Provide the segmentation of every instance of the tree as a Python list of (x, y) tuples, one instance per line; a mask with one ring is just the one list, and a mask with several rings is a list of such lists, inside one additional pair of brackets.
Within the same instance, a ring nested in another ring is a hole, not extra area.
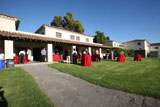
[(73, 16), (71, 12), (67, 12), (66, 15), (69, 16), (72, 20), (73, 18)]
[(62, 17), (60, 16), (54, 16), (54, 20), (51, 22), (51, 26), (61, 27), (62, 25)]
[(55, 16), (53, 21), (51, 22), (51, 26), (62, 27), (65, 29), (70, 30), (81, 33), (85, 32), (84, 31), (84, 29), (80, 21), (79, 20), (75, 20), (74, 21), (73, 16), (71, 12), (67, 12), (66, 15), (67, 16), (64, 16), (63, 21), (61, 16)]
[(71, 12), (67, 12), (66, 16), (64, 16), (63, 24), (63, 28), (70, 30), (73, 30), (74, 28), (75, 20), (74, 22), (73, 16)]
[(107, 35), (106, 40), (110, 40), (110, 37), (108, 36)]
[(103, 32), (98, 31), (94, 32), (96, 33), (95, 37), (93, 41), (96, 43), (100, 43), (103, 44), (106, 39), (106, 38)]
[(67, 12), (66, 16), (64, 16), (63, 24), (63, 28), (70, 30), (72, 30), (76, 32), (83, 33), (84, 31), (84, 29), (80, 21), (79, 20), (75, 20), (74, 21), (73, 16), (71, 12)]
[(76, 20), (74, 26), (75, 24), (74, 29), (74, 31), (81, 33), (85, 32), (84, 31), (84, 29), (80, 21), (78, 20)]

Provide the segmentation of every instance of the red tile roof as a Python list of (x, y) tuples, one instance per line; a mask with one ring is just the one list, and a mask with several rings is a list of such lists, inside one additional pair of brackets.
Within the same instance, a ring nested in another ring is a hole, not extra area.
[(12, 19), (18, 20), (20, 19), (16, 17), (3, 14), (0, 14), (0, 16), (4, 16)]
[(152, 43), (151, 46), (160, 46), (160, 43)]
[(148, 44), (150, 44), (147, 40), (143, 39), (138, 39), (134, 40), (125, 42), (126, 43), (132, 42), (143, 41), (147, 41)]
[(88, 43), (75, 41), (60, 39), (59, 39), (48, 37), (44, 37), (28, 33), (28, 35), (26, 32), (26, 34), (18, 32), (14, 32), (2, 31), (0, 29), (0, 38), (1, 36), (4, 37), (8, 37), (15, 38), (24, 39), (37, 40), (49, 42), (54, 42), (65, 43), (78, 45), (89, 46), (93, 47), (106, 48), (113, 48), (111, 46), (99, 45), (100, 44)]

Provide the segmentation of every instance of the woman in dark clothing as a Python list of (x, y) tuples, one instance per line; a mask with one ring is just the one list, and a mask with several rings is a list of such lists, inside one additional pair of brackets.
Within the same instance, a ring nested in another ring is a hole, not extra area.
[(74, 48), (72, 53), (73, 59), (73, 64), (77, 64), (77, 52)]

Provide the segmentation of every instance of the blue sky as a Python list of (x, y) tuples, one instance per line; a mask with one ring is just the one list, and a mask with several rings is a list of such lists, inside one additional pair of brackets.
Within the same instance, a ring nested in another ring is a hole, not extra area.
[(156, 42), (160, 42), (160, 0), (1, 0), (0, 5), (0, 13), (18, 17), (20, 21), (19, 31), (34, 32), (43, 24), (47, 24), (49, 25), (55, 15), (61, 16), (63, 17), (69, 11), (73, 13), (74, 19), (79, 19), (85, 29), (85, 34), (91, 35), (95, 35), (95, 31), (98, 30), (104, 32), (106, 36), (108, 35), (111, 40), (122, 42), (128, 41), (136, 39), (145, 39), (152, 43)]

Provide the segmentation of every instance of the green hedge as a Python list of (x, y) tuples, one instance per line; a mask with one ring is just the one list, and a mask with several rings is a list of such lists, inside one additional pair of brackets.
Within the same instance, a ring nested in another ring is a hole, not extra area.
[(126, 57), (127, 56), (133, 56), (134, 54), (134, 50), (129, 50), (118, 48), (114, 48), (110, 49), (106, 49), (108, 50), (105, 52), (109, 53), (114, 50), (116, 53), (116, 55), (120, 54), (121, 51), (123, 51)]

